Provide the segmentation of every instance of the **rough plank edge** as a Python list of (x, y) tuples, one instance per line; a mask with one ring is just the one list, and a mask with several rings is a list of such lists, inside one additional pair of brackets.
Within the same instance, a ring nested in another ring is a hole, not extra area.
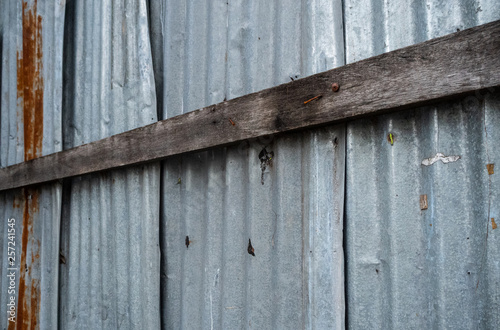
[[(64, 151), (0, 169), (0, 191), (22, 187), (95, 172), (160, 160), (175, 155), (229, 145), (243, 140), (330, 124), (364, 116), (405, 109), (443, 100), (500, 85), (500, 20), (387, 53), (245, 96), (206, 107), (198, 110)], [(339, 83), (340, 89), (336, 92), (332, 91), (332, 83)]]

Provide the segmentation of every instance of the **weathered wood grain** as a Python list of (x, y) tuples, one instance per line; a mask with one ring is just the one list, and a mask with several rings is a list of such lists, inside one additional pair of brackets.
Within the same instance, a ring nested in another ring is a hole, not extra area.
[[(0, 169), (0, 191), (94, 172), (163, 159), (169, 156), (232, 144), (242, 140), (294, 130), (307, 128), (389, 111), (401, 110), (500, 85), (500, 21), (491, 23), (418, 44), (275, 87), (218, 104), (65, 151), (53, 154), (16, 165)], [(332, 83), (339, 83), (340, 89), (336, 93), (332, 91)]]

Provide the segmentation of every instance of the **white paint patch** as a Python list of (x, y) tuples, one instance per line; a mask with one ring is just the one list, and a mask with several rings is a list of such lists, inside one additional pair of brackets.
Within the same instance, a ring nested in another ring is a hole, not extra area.
[(460, 156), (445, 156), (445, 155), (441, 153), (437, 153), (434, 157), (424, 159), (421, 164), (425, 166), (429, 166), (440, 160), (444, 163), (447, 164), (445, 163), (455, 162), (461, 158)]

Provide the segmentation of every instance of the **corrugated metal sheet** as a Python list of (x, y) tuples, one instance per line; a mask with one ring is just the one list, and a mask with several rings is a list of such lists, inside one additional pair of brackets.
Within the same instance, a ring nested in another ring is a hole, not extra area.
[[(498, 174), (488, 175), (486, 164), (499, 162), (500, 137), (496, 128), (500, 126), (500, 99), (498, 90), (407, 112), (354, 121), (347, 126), (346, 193), (346, 257), (347, 317), (349, 329), (375, 328), (392, 329), (410, 328), (421, 329), (494, 329), (500, 327), (499, 306), (500, 288), (500, 274), (498, 230), (494, 230), (491, 218), (498, 219)], [(500, 18), (500, 8), (496, 1), (441, 1), (403, 2), (345, 1), (347, 63)], [(438, 154), (461, 156), (458, 161), (446, 164), (440, 161), (430, 166), (421, 165), (423, 160)], [(420, 195), (427, 195), (428, 209), (420, 209)], [(387, 140), (390, 132), (393, 136), (393, 145)]]
[[(300, 133), (271, 140), (253, 141), (229, 148), (179, 157), (164, 162), (162, 203), (162, 326), (167, 329), (196, 328), (344, 328), (344, 305), (342, 233), (344, 153), (344, 126), (340, 125), (315, 132)], [(341, 1), (304, 1), (299, 5), (293, 1), (164, 1), (163, 5), (151, 4), (153, 35), (163, 37), (153, 41), (156, 73), (161, 76), (158, 88), (164, 119), (173, 116), (341, 65), (344, 59)], [(262, 171), (258, 154), (264, 149), (274, 152), (273, 165), (266, 167), (261, 184)], [(255, 257), (246, 252), (250, 238), (255, 252)], [(186, 247), (186, 239), (192, 242)]]
[[(59, 326), (64, 329), (99, 329), (103, 328), (160, 329), (160, 292), (159, 205), (160, 164), (157, 163), (73, 179), (65, 188), (62, 217), (61, 252), (65, 262), (61, 266)], [(146, 1), (73, 1), (67, 3), (65, 37), (64, 148), (70, 148), (157, 121), (155, 93), (148, 28)]]
[[(261, 184), (261, 170), (258, 156), (260, 149), (253, 147), (246, 149), (235, 147), (171, 160), (166, 163), (167, 172), (164, 181), (164, 229), (163, 240), (164, 264), (162, 269), (164, 314), (164, 327), (171, 328), (216, 327), (220, 328), (251, 327), (289, 328), (294, 326), (305, 327), (343, 327), (343, 269), (342, 234), (344, 149), (340, 147), (343, 143), (344, 128), (340, 126), (313, 133), (309, 132), (275, 140), (266, 147), (274, 152), (273, 164), (264, 174), (264, 185)], [(255, 257), (247, 253), (249, 238), (255, 251)], [(192, 243), (185, 247), (186, 235)], [(330, 187), (327, 194), (320, 188)], [(249, 162), (242, 165), (241, 157)]]
[[(64, 21), (64, 5), (53, 2), (19, 1), (2, 1), (0, 5), (1, 37), (1, 107), (0, 165), (4, 167), (61, 150), (62, 143), (61, 128), (61, 102), (62, 80), (61, 70), (62, 42), (62, 29)], [(33, 188), (25, 188), (0, 194), (0, 212), (2, 224), (0, 228), (0, 251), (2, 262), (0, 273), (1, 290), (0, 326), (4, 328), (16, 326), (21, 328), (53, 328), (57, 326), (58, 273), (61, 196), (61, 184), (55, 183)], [(11, 297), (15, 297), (16, 323), (8, 322), (7, 305)], [(15, 247), (15, 259), (10, 265), (8, 258), (9, 247)], [(15, 239), (9, 239), (8, 233), (14, 229)]]
[[(344, 328), (346, 319), (349, 328), (470, 328), (491, 329), (499, 327), (500, 272), (498, 234), (499, 179), (486, 164), (499, 163), (500, 94), (496, 90), (424, 108), (360, 120), (321, 129), (244, 142), (236, 146), (172, 158), (160, 163), (67, 180), (63, 195), (60, 183), (0, 193), (0, 252), (2, 256), (0, 324), (6, 328), (7, 278), (8, 219), (16, 218), (18, 325), (45, 328), (187, 328)], [(464, 1), (290, 1), (98, 1), (44, 2), (30, 1), (0, 1), (1, 102), (0, 167), (61, 150), (63, 134), (66, 149), (156, 121), (158, 117), (167, 118), (341, 65), (371, 56), (500, 18), (497, 0)], [(453, 162), (422, 165), (422, 160), (439, 154), (461, 157)], [(346, 293), (344, 298), (344, 244), (346, 255)], [(427, 208), (421, 209), (420, 196), (427, 195)], [(268, 152), (264, 163), (259, 157), (264, 149)], [(346, 224), (346, 235), (342, 243), (343, 220)], [(61, 65), (64, 33), (64, 71)], [(65, 109), (61, 119), (61, 98)]]

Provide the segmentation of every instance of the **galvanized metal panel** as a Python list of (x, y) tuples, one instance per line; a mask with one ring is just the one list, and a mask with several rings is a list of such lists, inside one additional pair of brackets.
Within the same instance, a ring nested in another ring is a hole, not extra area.
[[(209, 327), (336, 328), (344, 327), (342, 231), (345, 129), (343, 124), (330, 128), (244, 143), (234, 147), (170, 159), (164, 163), (161, 235), (164, 254), (162, 261), (163, 326), (169, 328)], [(499, 267), (496, 221), (498, 210), (498, 180), (484, 166), (496, 162), (499, 141), (500, 99), (498, 90), (412, 112), (356, 121), (347, 126), (347, 204), (348, 319), (350, 327), (413, 327), (498, 328)], [(290, 1), (255, 2), (152, 2), (150, 16), (161, 25), (153, 39), (157, 89), (165, 118), (343, 64), (341, 1), (303, 2), (300, 7)], [(62, 270), (59, 323), (63, 328), (113, 327), (159, 328), (159, 253), (158, 249), (159, 165), (152, 165), (74, 179), (69, 185), (63, 215)], [(157, 120), (145, 2), (70, 3), (66, 31), (65, 145), (66, 149)], [(37, 5), (42, 38), (43, 117), (32, 113), (33, 121), (43, 120), (41, 135), (27, 125), (23, 94), (3, 93), (18, 88), (20, 37), (24, 23), (21, 2), (1, 2), (2, 57), (0, 163), (1, 167), (60, 150), (61, 39), (64, 3)], [(494, 0), (474, 2), (380, 3), (346, 3), (346, 55), (349, 62), (499, 18)], [(2, 194), (0, 208), (3, 218), (22, 219), (16, 243), (22, 274), (18, 299), (26, 303), (19, 312), (25, 326), (55, 327), (57, 298), (56, 294), (61, 188), (56, 183), (36, 190), (26, 189)], [(461, 155), (459, 161), (422, 166), (421, 161), (438, 153)], [(264, 146), (275, 154), (262, 175), (259, 154)], [(421, 194), (428, 195), (428, 208), (421, 211), (418, 202)], [(247, 238), (251, 238), (256, 256), (249, 256)], [(2, 266), (2, 293), (8, 285)], [(7, 251), (7, 241), (2, 237), (2, 256)], [(8, 225), (3, 225), (1, 236), (7, 238)], [(36, 2), (26, 2), (28, 15)], [(190, 236), (190, 247), (185, 247), (185, 234)], [(6, 307), (6, 295), (0, 301)]]
[[(61, 253), (66, 261), (61, 266), (59, 327), (67, 329), (133, 328), (140, 329), (160, 329), (160, 297), (159, 202), (160, 164), (156, 163), (72, 179), (65, 188), (62, 218)], [(73, 1), (67, 3), (65, 35), (64, 148), (70, 148), (157, 121), (155, 92), (148, 27), (146, 1)]]
[[(497, 218), (498, 191), (495, 175), (488, 175), (486, 164), (498, 161), (499, 134), (493, 132), (499, 124), (499, 95), (497, 90), (399, 114), (393, 114), (349, 123), (347, 129), (346, 190), (346, 240), (347, 318), (349, 328), (382, 328), (387, 329), (416, 328), (491, 329), (500, 327), (498, 313), (500, 292), (496, 283), (500, 282), (500, 268), (495, 256), (499, 248), (497, 231), (493, 230), (491, 218)], [(461, 1), (393, 2), (347, 1), (345, 6), (347, 63), (500, 18), (500, 8), (491, 1)], [(438, 154), (461, 156), (456, 162), (444, 163), (440, 161), (429, 166), (422, 165), (423, 160)], [(427, 195), (428, 209), (420, 209), (420, 195)], [(389, 141), (390, 132), (393, 136), (393, 146)]]
[[(261, 184), (261, 169), (258, 155), (262, 147), (258, 142), (251, 147), (241, 146), (174, 159), (165, 162), (164, 193), (164, 208), (163, 249), (166, 255), (162, 271), (164, 314), (164, 328), (216, 327), (229, 328), (242, 326), (255, 327), (287, 328), (297, 324), (306, 327), (343, 327), (343, 281), (342, 264), (343, 260), (341, 232), (343, 208), (343, 125), (316, 132), (309, 132), (276, 139), (268, 144), (267, 151), (274, 151), (273, 165), (264, 172), (264, 185)], [(255, 258), (247, 252), (249, 238), (255, 250)], [(237, 162), (243, 155), (249, 162), (242, 166)], [(187, 248), (185, 244), (186, 235), (191, 242)]]
[[(17, 52), (22, 49), (22, 7), (21, 2), (11, 2), (2, 2), (2, 19), (4, 26), (9, 28), (5, 28), (3, 32), (2, 75), (1, 114), (0, 123), (1, 127), (0, 134), (0, 165), (3, 167), (24, 161), (24, 135), (17, 132), (23, 132), (23, 123), (22, 112), (18, 116), (17, 104)], [(15, 93), (6, 91), (16, 91)]]
[[(1, 71), (0, 165), (3, 167), (61, 150), (62, 142), (61, 130), (62, 48), (62, 35), (64, 19), (64, 4), (52, 2), (18, 1), (2, 1), (0, 5), (1, 47), (2, 60)], [(26, 188), (2, 193), (0, 197), (0, 213), (2, 221), (0, 228), (0, 252), (3, 263), (0, 271), (1, 293), (0, 323), (2, 327), (57, 328), (57, 318), (59, 243), (61, 200), (61, 184), (55, 183), (35, 188)], [(15, 323), (8, 320), (7, 308), (11, 310), (7, 304), (11, 297), (15, 297)], [(9, 247), (14, 247), (15, 257), (12, 264), (8, 264)], [(10, 240), (9, 232), (14, 234)]]
[[(237, 146), (170, 159), (164, 162), (162, 205), (162, 326), (168, 329), (191, 328), (240, 328), (244, 327), (271, 328), (344, 328), (344, 305), (342, 233), (344, 157), (344, 124), (314, 132), (299, 133), (274, 139), (247, 141)], [(162, 5), (151, 4), (152, 21), (157, 22), (154, 36), (164, 36), (159, 40), (153, 40), (155, 71), (161, 77), (157, 88), (162, 91), (159, 102), (163, 102), (163, 117), (167, 118), (344, 64), (341, 1), (304, 1), (300, 3), (289, 1), (165, 1)], [(259, 154), (264, 147), (274, 152), (273, 166), (265, 167), (262, 184)], [(255, 250), (255, 257), (247, 252), (249, 238)], [(186, 235), (191, 243), (186, 247)]]

